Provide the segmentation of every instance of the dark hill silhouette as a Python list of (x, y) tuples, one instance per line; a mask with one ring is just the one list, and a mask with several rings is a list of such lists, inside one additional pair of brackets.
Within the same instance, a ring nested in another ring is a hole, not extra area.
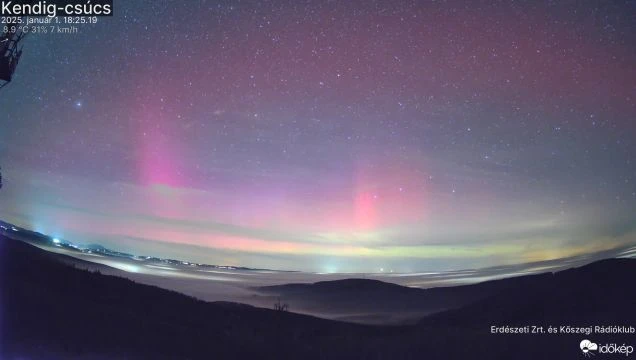
[(38, 358), (66, 358), (70, 355), (90, 358), (98, 354), (114, 358), (253, 358), (268, 354), (281, 354), (294, 358), (310, 353), (309, 344), (301, 340), (305, 338), (340, 336), (354, 326), (297, 314), (280, 312), (233, 303), (208, 303), (174, 292), (150, 286), (138, 284), (126, 279), (80, 270), (57, 260), (58, 255), (41, 250), (25, 243), (0, 237), (0, 277), (2, 313), (1, 326), (3, 359), (11, 355), (29, 355)]
[(522, 282), (523, 278), (515, 278), (506, 280), (507, 285), (492, 295), (459, 309), (439, 313), (422, 320), (421, 324), (482, 324), (495, 322), (511, 324), (522, 324), (531, 321), (565, 323), (571, 324), (578, 323), (617, 324), (632, 319), (628, 324), (635, 325), (636, 313), (636, 287), (634, 283), (636, 276), (636, 259), (609, 259), (600, 261), (578, 268), (533, 276)]
[[(469, 285), (424, 289), (407, 287), (370, 279), (350, 279), (318, 282), (311, 284), (287, 284), (255, 288), (261, 293), (279, 297), (296, 308), (318, 315), (361, 323), (380, 324), (416, 323), (418, 319), (431, 314), (462, 307), (512, 289), (523, 288), (542, 281), (546, 274), (540, 274), (495, 280)], [(358, 311), (360, 316), (353, 318), (349, 316), (336, 317), (338, 313), (347, 314)]]
[[(0, 236), (0, 358), (59, 359), (287, 359), (461, 359), (478, 358), (501, 359), (576, 359), (582, 357), (577, 344), (585, 337), (598, 342), (634, 343), (632, 335), (562, 335), (557, 336), (521, 335), (490, 335), (490, 325), (573, 325), (582, 322), (594, 325), (635, 325), (633, 283), (636, 260), (609, 260), (558, 273), (489, 282), (484, 287), (504, 287), (505, 291), (494, 292), (462, 308), (433, 315), (412, 326), (364, 326), (230, 303), (206, 303), (175, 292), (136, 283), (126, 279), (81, 270), (60, 261), (61, 257), (21, 242)], [(355, 280), (348, 280), (341, 283), (318, 284), (317, 288), (345, 288), (355, 292), (370, 288), (398, 294), (413, 291), (389, 284)], [(606, 281), (590, 288), (590, 279)], [(465, 287), (460, 287), (451, 291), (466, 292)], [(470, 291), (477, 292), (478, 284)]]

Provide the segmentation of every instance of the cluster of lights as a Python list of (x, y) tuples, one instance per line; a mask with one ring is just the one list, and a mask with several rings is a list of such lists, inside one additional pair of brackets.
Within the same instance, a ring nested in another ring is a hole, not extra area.
[(0, 228), (4, 230), (6, 230), (8, 231), (10, 229), (12, 230), (10, 231), (17, 232), (19, 231), (19, 229), (13, 226), (10, 227), (10, 228), (4, 225), (0, 225)]

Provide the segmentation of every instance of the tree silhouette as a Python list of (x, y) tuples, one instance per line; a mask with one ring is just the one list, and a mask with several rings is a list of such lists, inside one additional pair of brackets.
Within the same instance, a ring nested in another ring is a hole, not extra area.
[(277, 301), (274, 305), (275, 310), (280, 311), (288, 311), (289, 309), (289, 305), (286, 303), (282, 303), (281, 305), (281, 301), (279, 297)]

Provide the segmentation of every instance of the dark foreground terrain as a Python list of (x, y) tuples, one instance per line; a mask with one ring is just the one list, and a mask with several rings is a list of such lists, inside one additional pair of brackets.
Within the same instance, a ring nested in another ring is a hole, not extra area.
[[(461, 307), (432, 314), (411, 326), (364, 326), (230, 303), (208, 303), (173, 292), (115, 277), (77, 269), (61, 260), (61, 255), (50, 253), (18, 241), (0, 237), (0, 359), (256, 359), (303, 358), (310, 359), (578, 359), (583, 357), (578, 343), (586, 338), (600, 344), (613, 343), (636, 346), (636, 334), (547, 334), (547, 327), (611, 325), (636, 326), (636, 260), (618, 259), (601, 261), (579, 268), (559, 272), (502, 280), (441, 291), (418, 292), (417, 298), (439, 304), (439, 308)], [(329, 297), (328, 292), (343, 293), (343, 287), (359, 293), (364, 302), (372, 301), (366, 294), (381, 291), (384, 297), (395, 297), (395, 307), (408, 290), (402, 287), (361, 280), (347, 280), (300, 288), (293, 286), (269, 290), (296, 292), (296, 296)], [(492, 326), (543, 326), (545, 333), (505, 335), (490, 333)], [(599, 354), (606, 358), (626, 355)]]

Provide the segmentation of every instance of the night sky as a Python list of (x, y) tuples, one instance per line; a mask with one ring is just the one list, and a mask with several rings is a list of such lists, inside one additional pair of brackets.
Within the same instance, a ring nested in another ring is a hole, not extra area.
[(77, 243), (96, 243), (122, 251), (218, 264), (329, 272), (442, 270), (527, 262), (595, 252), (636, 241), (636, 2), (603, 1), (505, 2), (348, 1), (188, 2), (116, 0), (114, 17), (81, 27), (78, 35), (31, 35), (25, 40), (23, 57), (13, 82), (0, 91), (0, 160), (6, 185), (0, 192), (0, 219)]

